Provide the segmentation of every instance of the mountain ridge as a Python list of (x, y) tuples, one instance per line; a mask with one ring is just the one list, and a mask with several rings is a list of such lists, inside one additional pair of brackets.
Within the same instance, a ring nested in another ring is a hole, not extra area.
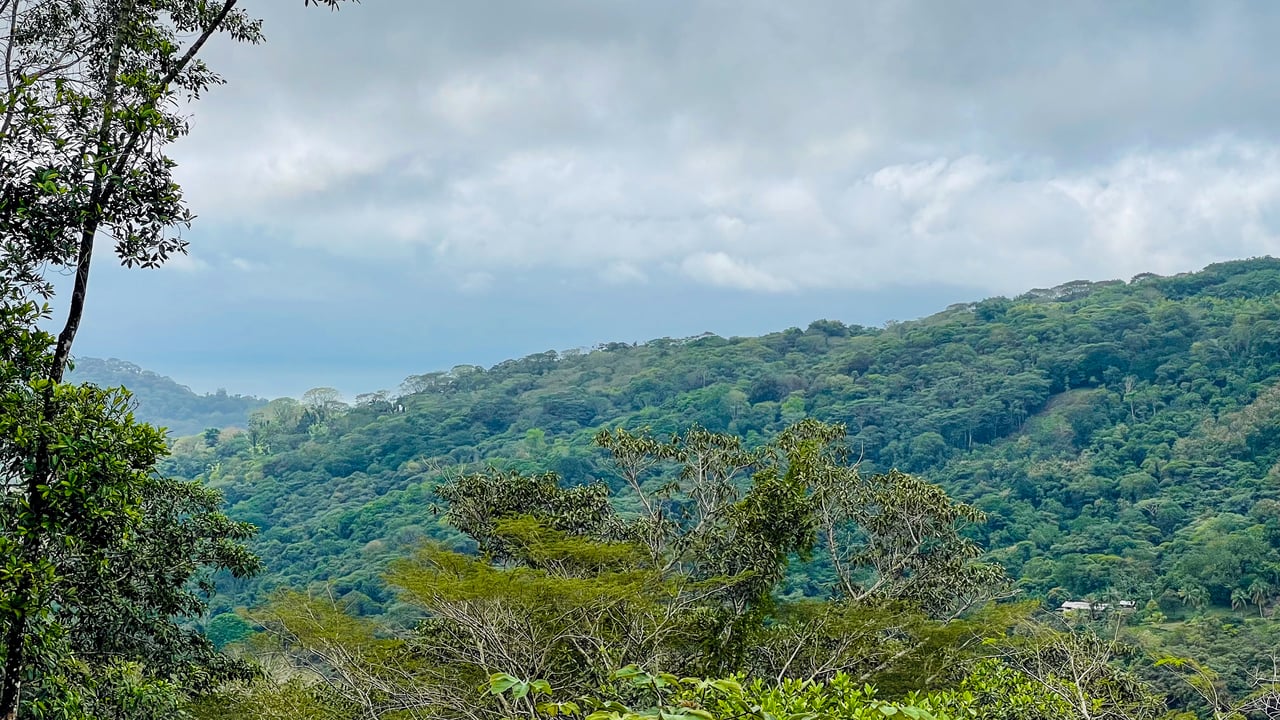
[(86, 382), (105, 387), (125, 386), (133, 395), (136, 417), (154, 426), (167, 428), (173, 437), (196, 434), (210, 428), (247, 424), (249, 412), (267, 403), (265, 399), (230, 393), (220, 389), (213, 393), (198, 394), (171, 378), (143, 368), (136, 364), (115, 358), (77, 357), (68, 375), (68, 380), (74, 382)]
[[(351, 407), (330, 398), (278, 399), (253, 411), (244, 429), (176, 441), (168, 470), (224, 491), (232, 516), (260, 525), (256, 549), (267, 559), (268, 573), (253, 582), (227, 582), (226, 607), (256, 602), (273, 587), (322, 588), (367, 613), (397, 612), (397, 601), (380, 579), (383, 565), (429, 539), (460, 546), (463, 539), (431, 511), (441, 477), (487, 464), (524, 472), (555, 471), (568, 482), (619, 482), (590, 440), (597, 428), (623, 426), (669, 433), (697, 424), (757, 443), (803, 416), (844, 423), (867, 472), (899, 467), (942, 485), (989, 516), (976, 537), (1018, 578), (1025, 594), (1052, 604), (1066, 598), (1136, 596), (1170, 618), (1191, 611), (1188, 596), (1225, 609), (1241, 588), (1270, 586), (1264, 608), (1280, 593), (1280, 489), (1271, 477), (1280, 457), (1280, 423), (1264, 411), (1280, 382), (1280, 261), (1265, 258), (1211, 265), (1201, 272), (1162, 278), (1142, 274), (1130, 282), (1068, 283), (1050, 292), (984, 299), (916, 320), (871, 329), (827, 320), (758, 337), (659, 339), (640, 344), (607, 343), (590, 352), (544, 352), (483, 368), (469, 365), (410, 377), (399, 395), (369, 393)], [(826, 580), (820, 567), (792, 573), (786, 592), (816, 595)]]

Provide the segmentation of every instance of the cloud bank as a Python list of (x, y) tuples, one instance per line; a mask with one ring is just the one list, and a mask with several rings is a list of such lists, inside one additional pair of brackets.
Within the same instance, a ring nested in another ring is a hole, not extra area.
[[(208, 316), (200, 302), (250, 301), (267, 327), (297, 322), (291, 302), (366, 306), (397, 327), (412, 326), (417, 316), (382, 297), (421, 294), (468, 323), (484, 325), (492, 302), (523, 303), (569, 322), (583, 293), (635, 298), (611, 317), (612, 327), (641, 328), (642, 307), (664, 299), (685, 308), (676, 317), (719, 332), (706, 298), (734, 297), (746, 314), (786, 301), (810, 319), (838, 314), (831, 298), (874, 292), (879, 315), (901, 317), (921, 287), (964, 287), (968, 296), (1011, 293), (1062, 282), (1192, 270), (1214, 261), (1280, 252), (1280, 49), (1280, 5), (1261, 2), (1062, 3), (821, 0), (796, 4), (757, 0), (562, 0), (429, 3), (412, 0), (372, 0), (336, 13), (306, 11), (294, 0), (244, 0), (267, 21), (265, 46), (215, 45), (208, 59), (229, 80), (193, 107), (193, 133), (176, 150), (180, 178), (199, 220), (191, 234), (193, 257), (181, 267), (189, 312)], [(471, 340), (448, 332), (439, 320), (428, 333), (466, 359)], [(562, 344), (569, 335), (551, 327), (542, 346)]]

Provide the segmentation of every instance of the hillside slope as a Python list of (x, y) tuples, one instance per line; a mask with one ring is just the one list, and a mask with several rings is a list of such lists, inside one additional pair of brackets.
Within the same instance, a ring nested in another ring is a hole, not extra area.
[(74, 382), (88, 382), (104, 387), (126, 386), (132, 393), (137, 404), (135, 413), (139, 419), (153, 425), (168, 428), (172, 437), (196, 434), (206, 429), (246, 425), (249, 412), (265, 404), (266, 400), (240, 395), (229, 395), (224, 391), (201, 395), (169, 378), (122, 360), (86, 358), (77, 358), (68, 379)]
[[(1035, 597), (1050, 598), (1121, 593), (1174, 612), (1184, 604), (1230, 606), (1243, 592), (1268, 607), (1280, 589), (1280, 493), (1276, 469), (1280, 447), (1280, 260), (1258, 259), (1210, 266), (1200, 273), (1099, 283), (1081, 282), (958, 306), (917, 321), (870, 329), (827, 320), (755, 338), (660, 339), (636, 346), (612, 343), (586, 353), (542, 353), (486, 369), (470, 366), (408, 378), (401, 397), (366, 396), (352, 409), (330, 402), (276, 401), (254, 413), (248, 432), (180, 444), (171, 468), (224, 490), (234, 516), (257, 523), (269, 573), (253, 585), (234, 587), (227, 603), (252, 600), (265, 586), (327, 584), (371, 612), (390, 600), (378, 578), (382, 562), (427, 537), (450, 538), (431, 510), (431, 488), (442, 472), (484, 462), (526, 470), (555, 470), (571, 483), (611, 477), (589, 440), (594, 428), (618, 425), (672, 431), (695, 423), (756, 441), (807, 415), (848, 425), (852, 446), (868, 469), (900, 468), (930, 478), (990, 514), (980, 538)], [(815, 590), (820, 572), (793, 579), (795, 592)]]

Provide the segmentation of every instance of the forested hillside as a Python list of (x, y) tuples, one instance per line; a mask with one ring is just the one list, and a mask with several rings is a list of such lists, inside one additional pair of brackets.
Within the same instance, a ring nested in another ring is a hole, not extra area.
[(242, 426), (247, 422), (249, 412), (265, 404), (267, 400), (241, 395), (230, 395), (224, 390), (201, 395), (169, 378), (122, 360), (85, 357), (77, 358), (68, 378), (75, 382), (91, 383), (106, 388), (125, 386), (132, 394), (136, 405), (135, 413), (139, 420), (155, 426), (167, 428), (173, 436), (190, 435), (211, 428)]
[[(761, 337), (662, 339), (638, 345), (609, 342), (590, 352), (544, 353), (486, 368), (468, 366), (408, 378), (399, 394), (369, 393), (349, 407), (328, 392), (313, 392), (302, 402), (280, 399), (254, 411), (246, 429), (177, 442), (170, 469), (225, 492), (232, 517), (256, 523), (267, 572), (251, 586), (229, 586), (224, 605), (252, 602), (266, 586), (327, 587), (365, 613), (382, 612), (392, 600), (381, 579), (385, 560), (409, 553), (425, 537), (464, 542), (438, 518), (433, 490), (446, 475), (488, 464), (517, 471), (554, 471), (571, 484), (599, 478), (623, 489), (590, 438), (598, 428), (619, 426), (671, 433), (695, 424), (758, 444), (804, 416), (845, 424), (866, 473), (899, 468), (928, 478), (989, 515), (973, 536), (1018, 579), (1026, 596), (1056, 603), (1069, 598), (1124, 598), (1140, 601), (1153, 619), (1216, 606), (1269, 615), (1280, 588), (1280, 413), (1280, 260), (1257, 259), (1215, 265), (1195, 274), (1069, 285), (956, 306), (921, 320), (872, 329), (825, 320)], [(820, 565), (792, 573), (785, 590), (796, 595), (819, 592), (828, 575)]]

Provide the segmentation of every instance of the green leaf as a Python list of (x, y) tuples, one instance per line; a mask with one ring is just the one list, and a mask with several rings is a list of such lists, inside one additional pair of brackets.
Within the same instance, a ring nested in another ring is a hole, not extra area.
[(552, 695), (552, 688), (548, 681), (542, 679), (541, 679), (530, 682), (530, 690), (536, 695), (540, 694), (545, 695)]
[(489, 692), (493, 695), (500, 695), (521, 682), (519, 679), (506, 673), (495, 673), (489, 677)]
[(743, 686), (737, 681), (730, 679), (718, 679), (710, 681), (709, 686), (726, 695), (733, 696), (740, 696), (743, 692)]

